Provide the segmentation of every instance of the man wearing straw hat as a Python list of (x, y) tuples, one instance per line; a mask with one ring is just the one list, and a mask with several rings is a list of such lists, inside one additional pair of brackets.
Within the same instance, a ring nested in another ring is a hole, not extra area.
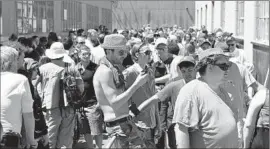
[(45, 109), (45, 117), (48, 128), (49, 142), (49, 148), (72, 148), (75, 120), (75, 110), (62, 100), (61, 95), (63, 93), (60, 89), (60, 81), (63, 77), (66, 63), (68, 63), (68, 69), (71, 75), (75, 77), (77, 87), (82, 94), (84, 87), (83, 81), (78, 70), (75, 69), (74, 61), (70, 58), (64, 48), (63, 44), (59, 42), (54, 42), (49, 49), (47, 49), (45, 53), (47, 57), (51, 59), (51, 62), (47, 63), (39, 67), (41, 82), (41, 88), (42, 94), (41, 96), (43, 100), (42, 104), (42, 108)]
[[(112, 137), (116, 135), (116, 142), (117, 140), (122, 148), (128, 148), (132, 145), (139, 145), (143, 144), (142, 140), (139, 139), (142, 138), (139, 133), (138, 130), (132, 121), (129, 115), (129, 108), (128, 101), (137, 89), (141, 86), (146, 83), (149, 77), (148, 74), (139, 74), (135, 81), (129, 88), (125, 90), (125, 81), (122, 73), (117, 65), (121, 65), (123, 61), (127, 55), (126, 40), (124, 36), (120, 34), (114, 34), (105, 36), (104, 42), (101, 47), (104, 48), (106, 55), (100, 62), (100, 66), (98, 67), (94, 76), (93, 81), (96, 96), (99, 104), (104, 114), (104, 119), (106, 126), (107, 131)], [(138, 134), (141, 138), (137, 139)], [(132, 110), (138, 111), (136, 108)], [(136, 139), (132, 139), (133, 135)], [(134, 146), (130, 147), (133, 148)]]

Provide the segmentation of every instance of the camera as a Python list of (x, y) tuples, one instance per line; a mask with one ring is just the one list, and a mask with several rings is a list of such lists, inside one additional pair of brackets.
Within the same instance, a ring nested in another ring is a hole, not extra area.
[(4, 134), (3, 135), (1, 142), (1, 147), (3, 148), (7, 147), (8, 148), (19, 148), (21, 145), (21, 135), (19, 133), (13, 132), (10, 130), (11, 131), (7, 132)]

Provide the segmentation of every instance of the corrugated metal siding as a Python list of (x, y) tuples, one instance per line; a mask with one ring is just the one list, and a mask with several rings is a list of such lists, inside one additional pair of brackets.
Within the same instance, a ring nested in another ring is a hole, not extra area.
[[(269, 46), (267, 47), (265, 47), (257, 45), (254, 44), (253, 49), (253, 63), (255, 68), (257, 72), (257, 81), (259, 81), (263, 85), (266, 78), (267, 69), (269, 68), (270, 58), (270, 51)], [(270, 82), (269, 80), (267, 87), (270, 88)]]

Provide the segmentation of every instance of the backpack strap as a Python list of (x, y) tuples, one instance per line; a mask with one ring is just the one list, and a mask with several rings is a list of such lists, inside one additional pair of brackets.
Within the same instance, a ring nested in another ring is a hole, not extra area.
[(69, 69), (69, 64), (67, 63), (65, 63), (65, 76), (67, 72), (68, 74), (69, 72), (68, 67)]

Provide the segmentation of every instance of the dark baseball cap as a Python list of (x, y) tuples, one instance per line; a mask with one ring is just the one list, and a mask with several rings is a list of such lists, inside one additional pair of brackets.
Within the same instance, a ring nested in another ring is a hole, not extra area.
[(196, 64), (195, 59), (191, 56), (184, 56), (180, 61), (178, 65), (179, 65), (184, 62), (189, 62), (195, 65)]
[(231, 41), (235, 41), (235, 38), (231, 36), (231, 37), (226, 38), (226, 43), (230, 42)]

